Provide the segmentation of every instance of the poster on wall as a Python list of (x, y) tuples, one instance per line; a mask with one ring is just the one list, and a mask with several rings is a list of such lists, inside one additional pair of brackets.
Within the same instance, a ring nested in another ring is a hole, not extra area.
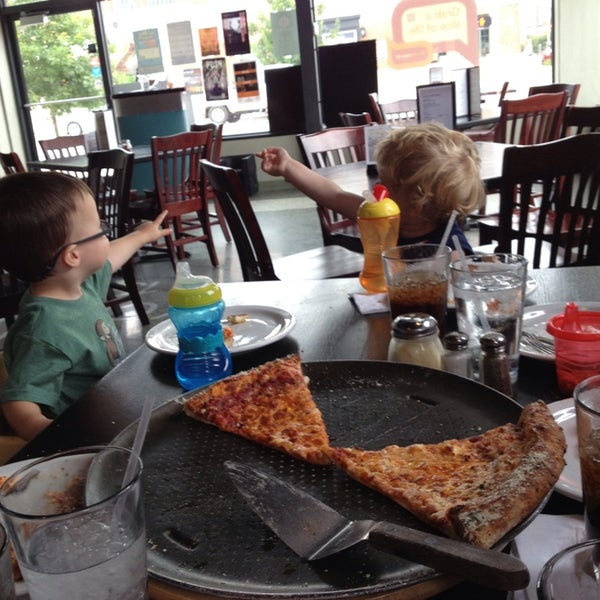
[(233, 66), (236, 89), (238, 99), (254, 99), (259, 97), (259, 90), (256, 63), (255, 61), (247, 61), (249, 62), (238, 63)]
[(219, 44), (217, 27), (207, 28), (199, 29), (199, 36), (201, 52), (203, 56), (217, 55), (221, 53)]
[(158, 29), (147, 29), (133, 32), (134, 43), (138, 64), (137, 70), (138, 74), (151, 74), (164, 71)]
[(203, 93), (204, 89), (204, 84), (202, 74), (202, 70), (199, 68), (191, 68), (183, 70), (184, 83), (186, 91), (191, 94), (199, 94)]
[(172, 64), (177, 65), (195, 63), (195, 55), (194, 51), (191, 24), (188, 20), (183, 22), (167, 23), (167, 30)]
[(222, 20), (225, 45), (225, 54), (228, 56), (250, 53), (250, 47), (246, 13), (245, 9), (240, 11), (223, 13), (221, 14)]
[(202, 64), (204, 79), (204, 86), (207, 101), (220, 100), (225, 100), (229, 99), (226, 67), (225, 58), (212, 58), (210, 59), (203, 59)]

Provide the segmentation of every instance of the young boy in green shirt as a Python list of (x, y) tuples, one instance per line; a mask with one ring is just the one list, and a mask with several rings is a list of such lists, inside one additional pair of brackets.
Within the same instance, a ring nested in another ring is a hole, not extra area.
[(0, 399), (5, 418), (18, 435), (27, 440), (35, 436), (124, 357), (124, 348), (116, 327), (104, 303), (112, 275), (142, 246), (170, 233), (170, 229), (161, 229), (166, 210), (151, 222), (143, 223), (134, 232), (109, 242), (108, 232), (100, 220), (94, 199), (88, 186), (81, 180), (57, 172), (29, 172), (0, 178), (0, 265), (13, 275), (29, 283), (29, 287), (22, 298), (17, 319), (8, 331), (4, 347), (4, 355), (8, 376)]

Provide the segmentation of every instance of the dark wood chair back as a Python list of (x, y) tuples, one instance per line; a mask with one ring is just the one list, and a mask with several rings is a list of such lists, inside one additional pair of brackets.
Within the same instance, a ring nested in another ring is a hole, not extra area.
[[(600, 235), (600, 133), (585, 133), (542, 144), (510, 147), (505, 150), (500, 195), (500, 212), (497, 250), (501, 252), (516, 252), (530, 258), (532, 268), (600, 264), (600, 258), (598, 250)], [(529, 199), (535, 190), (537, 199), (535, 206), (529, 205)], [(515, 210), (515, 198), (520, 198), (519, 208)]]
[[(309, 167), (313, 169), (341, 164), (347, 164), (365, 160), (365, 142), (364, 125), (353, 127), (331, 128), (316, 133), (297, 136), (300, 148)], [(324, 245), (341, 245), (353, 251), (362, 251), (360, 236), (356, 222), (324, 206), (317, 203), (317, 210), (322, 232)]]
[(217, 165), (203, 158), (200, 162), (203, 171), (208, 179), (218, 198), (228, 223), (238, 254), (244, 281), (277, 280), (270, 253), (255, 213), (238, 174), (234, 169)]
[(380, 124), (384, 124), (384, 117), (381, 112), (378, 99), (378, 95), (376, 92), (368, 93), (368, 98), (370, 107), (371, 115), (375, 123)]
[(174, 230), (173, 235), (165, 238), (173, 266), (175, 267), (177, 261), (185, 258), (184, 245), (198, 241), (206, 243), (213, 266), (218, 266), (219, 262), (214, 245), (209, 219), (208, 206), (206, 200), (206, 179), (201, 177), (199, 161), (212, 156), (213, 135), (210, 130), (200, 132), (184, 132), (167, 136), (155, 136), (151, 138), (151, 145), (156, 197), (161, 211), (168, 210), (169, 214), (166, 221)]
[(549, 84), (529, 87), (528, 95), (530, 96), (542, 93), (550, 93), (567, 92), (567, 105), (575, 105), (580, 89), (580, 84), (551, 83), (553, 84)]
[(558, 93), (533, 95), (523, 99), (511, 100), (503, 100), (501, 104), (501, 113), (499, 121), (495, 129), (495, 142), (525, 145), (542, 143), (557, 139), (561, 132), (564, 109), (567, 99), (567, 93), (563, 91)]
[[(120, 149), (115, 149), (89, 152), (88, 157), (88, 184), (95, 198), (100, 218), (106, 222), (110, 229), (112, 240), (129, 233), (130, 226), (129, 207), (130, 191), (134, 161), (133, 153)], [(117, 316), (121, 316), (122, 312), (120, 308), (121, 303), (132, 301), (141, 322), (145, 325), (150, 323), (142, 301), (135, 276), (134, 260), (133, 256), (121, 269), (122, 283), (115, 277), (112, 282), (106, 305), (112, 308)]]
[(82, 133), (81, 135), (65, 136), (59, 136), (55, 138), (38, 141), (46, 159), (50, 159), (61, 158), (78, 155), (82, 156), (87, 154), (85, 142), (85, 137)]
[(340, 120), (342, 126), (355, 126), (368, 125), (372, 123), (373, 121), (369, 112), (354, 113), (350, 112), (340, 112), (338, 113)]
[(354, 126), (323, 129), (317, 132), (308, 134), (299, 134), (297, 138), (306, 163), (311, 169), (315, 169), (365, 160), (365, 135), (363, 126)]
[(399, 99), (399, 100), (383, 103), (379, 103), (380, 111), (383, 117), (383, 124), (405, 125), (417, 122), (417, 99)]
[(583, 133), (600, 132), (600, 105), (587, 107), (568, 105), (565, 109), (563, 120), (563, 130), (562, 135), (565, 136), (579, 134)]
[(0, 162), (4, 171), (6, 175), (23, 172), (27, 171), (26, 170), (17, 152), (10, 152), (8, 153), (0, 153)]
[(251, 281), (285, 279), (295, 280), (310, 279), (322, 279), (357, 276), (363, 265), (363, 255), (338, 245), (324, 246), (285, 256), (273, 261), (259, 223), (239, 175), (235, 169), (214, 164), (206, 160), (200, 160), (201, 167), (216, 192), (228, 222), (240, 261), (244, 280)]

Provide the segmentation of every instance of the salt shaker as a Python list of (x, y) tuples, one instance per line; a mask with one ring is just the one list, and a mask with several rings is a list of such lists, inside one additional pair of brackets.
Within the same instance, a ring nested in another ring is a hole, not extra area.
[(443, 369), (448, 372), (468, 378), (472, 378), (473, 374), (473, 356), (471, 351), (468, 346), (469, 338), (465, 333), (454, 331), (446, 334), (443, 339), (443, 343), (445, 350), (443, 357)]
[(418, 365), (442, 370), (443, 347), (439, 338), (439, 330), (437, 320), (433, 317), (424, 313), (406, 313), (396, 317), (392, 324), (392, 336), (388, 350), (388, 360), (396, 362)]
[(481, 352), (479, 369), (480, 375), (480, 381), (484, 384), (494, 388), (508, 396), (512, 396), (512, 388), (510, 380), (508, 357), (506, 353), (506, 339), (504, 335), (495, 331), (488, 331), (480, 337)]

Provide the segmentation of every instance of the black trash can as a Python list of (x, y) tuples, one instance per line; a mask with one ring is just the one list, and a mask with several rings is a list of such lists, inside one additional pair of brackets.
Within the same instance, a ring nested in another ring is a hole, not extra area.
[(257, 171), (255, 157), (252, 155), (234, 155), (230, 156), (221, 156), (220, 165), (235, 169), (240, 177), (246, 192), (249, 197), (258, 193), (258, 186)]

